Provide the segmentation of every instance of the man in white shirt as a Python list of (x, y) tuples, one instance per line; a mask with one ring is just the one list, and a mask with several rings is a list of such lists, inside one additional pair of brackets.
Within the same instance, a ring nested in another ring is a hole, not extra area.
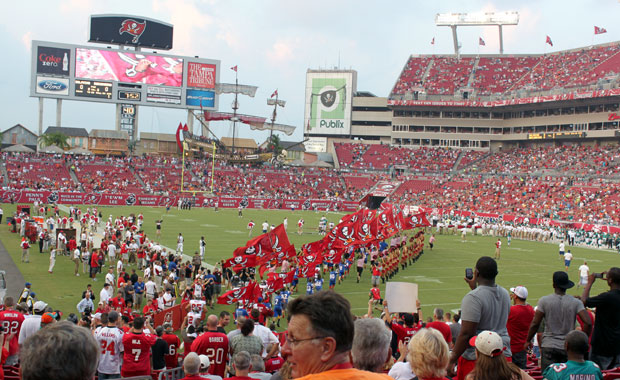
[(177, 239), (177, 243), (176, 254), (183, 254), (183, 245), (184, 239), (181, 233), (179, 233), (179, 235)]
[(151, 302), (155, 296), (156, 292), (156, 285), (152, 278), (153, 277), (148, 277), (148, 281), (145, 284), (145, 288), (146, 298), (148, 302)]
[(81, 260), (81, 253), (78, 247), (73, 252), (72, 257), (73, 262), (74, 260), (75, 266), (75, 276), (80, 276), (79, 271), (79, 267)]
[(56, 250), (54, 247), (50, 252), (50, 263), (48, 271), (50, 274), (53, 273), (53, 269), (55, 265), (56, 254)]
[(153, 271), (154, 281), (156, 285), (158, 290), (161, 288), (162, 282), (163, 269), (159, 261), (156, 261), (153, 265)]
[(111, 295), (109, 296), (113, 296), (116, 282), (115, 281), (115, 277), (113, 273), (113, 269), (111, 268), (109, 268), (108, 272), (105, 277), (105, 282), (111, 285), (111, 287), (108, 291), (108, 293)]
[(108, 283), (106, 282), (100, 293), (100, 302), (102, 302), (106, 305), (107, 305), (109, 300), (111, 297), (110, 293), (111, 293), (110, 287), (111, 288), (112, 286)]
[(41, 317), (44, 313), (47, 306), (46, 302), (40, 301), (34, 302), (33, 309), (34, 315), (26, 315), (21, 327), (18, 339), (19, 346), (25, 342), (27, 338), (39, 331), (41, 327)]
[(118, 327), (119, 313), (113, 310), (108, 313), (108, 325), (94, 331), (94, 336), (101, 348), (101, 354), (98, 366), (98, 379), (107, 379), (120, 378), (121, 355), (124, 350), (122, 340), (124, 335), (123, 330)]
[[(253, 335), (258, 336), (262, 340), (264, 348), (262, 355), (263, 358), (268, 357), (272, 357), (273, 354), (278, 351), (279, 341), (273, 332), (268, 328), (257, 322), (256, 321), (253, 332)], [(258, 309), (252, 309), (251, 314), (253, 320), (257, 321), (259, 317), (259, 313)], [(271, 351), (267, 352), (270, 345), (271, 347)]]
[(116, 252), (117, 248), (115, 244), (110, 244), (108, 247), (108, 259), (110, 264), (114, 263), (116, 255)]
[(563, 241), (564, 240), (562, 240), (559, 245), (559, 253), (560, 259), (561, 261), (564, 257), (565, 251), (565, 245)]
[(584, 286), (588, 283), (589, 269), (589, 268), (586, 261), (584, 261), (584, 263), (578, 268), (580, 279), (578, 286), (578, 287), (583, 286)]
[(267, 233), (269, 226), (269, 225), (267, 221), (266, 220), (263, 224), (262, 222), (262, 233)]
[(565, 270), (566, 271), (568, 271), (569, 266), (570, 268), (571, 261), (573, 258), (573, 256), (570, 250), (569, 250), (564, 254)]

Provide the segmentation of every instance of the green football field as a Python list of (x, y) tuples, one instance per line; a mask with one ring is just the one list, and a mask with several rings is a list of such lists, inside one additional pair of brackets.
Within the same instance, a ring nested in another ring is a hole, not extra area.
[[(172, 209), (167, 215), (164, 208), (132, 207), (100, 207), (103, 217), (144, 213), (144, 229), (148, 236), (155, 237), (155, 220), (163, 218), (161, 244), (168, 247), (176, 247), (176, 238), (180, 231), (185, 238), (185, 253), (191, 255), (198, 250), (199, 237), (204, 236), (207, 242), (206, 261), (211, 264), (217, 261), (231, 257), (234, 249), (245, 244), (248, 239), (247, 224), (251, 218), (256, 223), (253, 236), (260, 234), (260, 224), (266, 220), (271, 224), (280, 224), (287, 216), (290, 241), (298, 248), (303, 244), (320, 239), (316, 231), (319, 218), (324, 214), (307, 211), (244, 210), (243, 217), (239, 219), (236, 208), (217, 211), (196, 208), (190, 211)], [(425, 246), (424, 254), (417, 263), (398, 273), (392, 281), (413, 282), (419, 284), (419, 295), (425, 319), (431, 315), (433, 308), (439, 307), (447, 311), (458, 311), (462, 297), (470, 290), (463, 279), (465, 268), (474, 266), (477, 259), (483, 255), (493, 256), (495, 238), (468, 235), (464, 243), (459, 235), (436, 235), (437, 240), (433, 252)], [(103, 284), (101, 274), (97, 282), (92, 282), (86, 276), (74, 277), (73, 272), (74, 264), (66, 257), (57, 257), (54, 273), (48, 274), (49, 254), (38, 254), (38, 245), (31, 247), (30, 264), (20, 263), (19, 235), (9, 232), (6, 225), (0, 229), (0, 238), (26, 280), (32, 283), (32, 290), (37, 293), (37, 298), (66, 313), (74, 312), (87, 283), (92, 283), (97, 297)], [(564, 269), (563, 261), (559, 259), (557, 244), (551, 244), (514, 240), (509, 248), (504, 238), (497, 282), (506, 289), (521, 284), (529, 289), (529, 302), (534, 305), (540, 297), (552, 292), (551, 276), (554, 271)], [(586, 259), (592, 271), (600, 272), (618, 264), (619, 254), (607, 251), (573, 247), (574, 260), (569, 272), (570, 278), (577, 283), (578, 277), (577, 267)], [(370, 276), (368, 268), (363, 275), (361, 283), (357, 283), (353, 272), (335, 289), (350, 300), (354, 314), (361, 315), (367, 311)], [(602, 281), (596, 281), (592, 293), (597, 294), (608, 289)], [(299, 218), (303, 218), (306, 222), (303, 235), (298, 235), (296, 226)], [(330, 213), (326, 215), (330, 222), (337, 223), (343, 213)], [(5, 218), (13, 214), (15, 205), (3, 205)], [(227, 310), (232, 311), (232, 306), (217, 305), (214, 311)], [(300, 294), (305, 291), (305, 279), (300, 282)], [(576, 288), (569, 290), (569, 294), (580, 294), (581, 290)], [(384, 296), (385, 284), (380, 288)]]

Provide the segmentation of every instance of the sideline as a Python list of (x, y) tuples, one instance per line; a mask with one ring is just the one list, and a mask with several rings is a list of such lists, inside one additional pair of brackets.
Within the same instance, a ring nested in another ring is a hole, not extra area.
[[(22, 274), (14, 262), (12, 258), (1, 241), (0, 242), (0, 268), (6, 272), (6, 278), (5, 276), (7, 290), (6, 292), (6, 296), (12, 296), (16, 303), (18, 299), (25, 283), (25, 280)], [(35, 248), (38, 249), (38, 244)], [(21, 248), (20, 253), (21, 255)]]
[[(101, 246), (101, 242), (103, 239), (103, 234), (98, 230), (102, 230), (101, 221), (96, 232), (92, 235), (94, 236), (93, 242), (94, 246)], [(78, 238), (81, 234), (81, 227), (79, 222), (75, 221), (73, 225), (76, 230)], [(210, 264), (205, 261), (202, 261), (202, 267), (210, 270), (214, 270), (214, 265)], [(62, 205), (58, 205), (59, 209), (60, 210), (69, 214), (69, 207)], [(188, 254), (183, 254), (182, 257), (184, 262), (187, 261), (192, 261), (192, 256), (186, 255)], [(165, 249), (169, 252), (175, 252), (176, 248), (174, 249), (160, 244), (161, 247)]]

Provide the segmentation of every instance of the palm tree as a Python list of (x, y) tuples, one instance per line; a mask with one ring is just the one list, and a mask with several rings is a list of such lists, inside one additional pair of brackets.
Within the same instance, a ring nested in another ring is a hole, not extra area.
[(274, 157), (280, 154), (282, 150), (281, 142), (279, 136), (274, 134), (275, 135), (271, 135), (270, 140), (267, 147), (268, 151), (270, 151), (274, 153)]
[(41, 147), (45, 147), (55, 145), (64, 150), (70, 149), (70, 146), (67, 141), (69, 137), (63, 133), (59, 132), (55, 132), (53, 133), (47, 133), (42, 135), (38, 138)]

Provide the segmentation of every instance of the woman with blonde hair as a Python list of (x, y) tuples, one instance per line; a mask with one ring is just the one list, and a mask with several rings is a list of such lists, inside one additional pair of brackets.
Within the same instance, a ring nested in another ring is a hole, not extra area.
[(476, 336), (472, 337), (469, 343), (476, 348), (476, 362), (474, 370), (466, 376), (465, 380), (533, 380), (533, 378), (523, 371), (513, 363), (509, 363), (503, 354), (505, 348), (501, 337), (496, 333), (492, 331), (483, 331)]
[(423, 328), (416, 333), (409, 342), (408, 348), (407, 359), (410, 364), (412, 372), (416, 375), (419, 380), (448, 380), (446, 376), (446, 370), (449, 360), (449, 348), (442, 334), (437, 330)]

